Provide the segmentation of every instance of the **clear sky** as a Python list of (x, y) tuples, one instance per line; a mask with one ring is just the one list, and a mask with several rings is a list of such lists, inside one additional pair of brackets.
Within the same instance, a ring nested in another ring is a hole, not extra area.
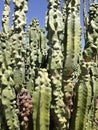
[(28, 7), (27, 20), (28, 25), (29, 23), (33, 20), (31, 19), (36, 17), (39, 21), (41, 27), (44, 27), (45, 15), (45, 14), (47, 10), (47, 4), (48, 4), (47, 0), (29, 0), (28, 3)]

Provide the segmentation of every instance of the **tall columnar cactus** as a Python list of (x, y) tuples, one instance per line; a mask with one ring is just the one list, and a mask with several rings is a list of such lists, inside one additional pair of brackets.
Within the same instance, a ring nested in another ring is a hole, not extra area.
[[(12, 67), (13, 65), (11, 57), (12, 55), (12, 51), (10, 50), (12, 50), (9, 37), (10, 33), (9, 35), (9, 20), (8, 15), (9, 17), (10, 6), (9, 8), (10, 1), (7, 1), (5, 0), (5, 6), (3, 14), (2, 22), (3, 32), (1, 34), (1, 46), (0, 44), (1, 52), (1, 65), (0, 69), (1, 74), (0, 78), (1, 82), (1, 103), (0, 103), (2, 108), (1, 111), (2, 114), (0, 123), (0, 129), (10, 129), (8, 130), (15, 129), (20, 129), (19, 124), (18, 116), (17, 115), (18, 111), (16, 103), (16, 96), (14, 88), (14, 83), (12, 75), (13, 75)], [(6, 124), (6, 126), (2, 123), (5, 122)]]
[(97, 16), (98, 18), (98, 11), (97, 13), (98, 7), (98, 3), (94, 2), (95, 3), (90, 4), (89, 17), (88, 25), (86, 39), (86, 43), (84, 53), (84, 58), (87, 60), (91, 60), (89, 61), (93, 60), (97, 60), (96, 57), (97, 59), (98, 51), (98, 21)]
[[(69, 74), (71, 70), (71, 74), (75, 68), (76, 70), (77, 65), (78, 65), (81, 58), (81, 42), (80, 44), (81, 36), (80, 20), (79, 11), (79, 5), (80, 5), (79, 1), (65, 1), (65, 4), (63, 6), (63, 10), (61, 11), (65, 12), (63, 11), (64, 9), (66, 13), (67, 11), (66, 17), (65, 15), (66, 19), (64, 22), (65, 24), (65, 37), (63, 42), (64, 46), (64, 64), (65, 70), (67, 70)], [(64, 8), (65, 6), (65, 9)]]
[[(1, 71), (1, 79), (0, 77), (1, 83), (1, 103), (3, 106), (2, 113), (4, 113), (2, 117), (1, 116), (1, 121), (6, 123), (6, 126), (5, 126), (1, 124), (1, 129), (9, 129), (9, 130), (20, 129), (18, 115), (18, 110), (16, 101), (17, 93), (23, 87), (24, 77), (23, 78), (25, 68), (24, 68), (22, 55), (24, 52), (23, 48), (20, 47), (22, 47), (21, 42), (22, 44), (22, 34), (20, 39), (19, 40), (20, 36), (21, 35), (17, 34), (22, 32), (16, 32), (14, 27), (14, 35), (11, 30), (10, 28), (10, 32), (9, 34), (8, 27), (8, 17), (6, 17), (6, 13), (8, 16), (10, 7), (8, 10), (8, 13), (6, 9), (5, 15), (4, 13), (2, 18), (3, 28), (4, 30), (2, 34), (1, 32), (1, 48), (2, 54)], [(6, 4), (10, 4), (8, 3), (11, 1), (7, 1), (5, 0), (5, 6), (4, 11), (6, 8)], [(5, 19), (5, 24), (4, 21), (4, 17)], [(7, 27), (4, 26), (6, 25)], [(8, 9), (8, 5), (7, 6)], [(6, 22), (7, 20), (7, 24)]]
[(38, 73), (38, 76), (35, 81), (35, 90), (33, 94), (33, 119), (34, 130), (41, 130), (46, 129), (44, 130), (49, 130), (50, 120), (50, 111), (51, 95), (51, 86), (49, 77), (46, 69), (40, 69)]
[(2, 16), (3, 14), (2, 23), (2, 31), (7, 34), (8, 32), (9, 34), (9, 19), (10, 9), (10, 5), (9, 7), (10, 3), (10, 0), (5, 0), (4, 3), (5, 3), (4, 6), (4, 10)]
[[(25, 83), (25, 79), (24, 77), (26, 72), (25, 71), (25, 64), (26, 58), (25, 60), (26, 50), (26, 41), (24, 44), (24, 39), (25, 35), (24, 34), (26, 22), (26, 14), (25, 14), (27, 11), (28, 10), (27, 5), (27, 0), (24, 1), (24, 0), (19, 1), (13, 0), (14, 5), (15, 5), (13, 17), (13, 21), (12, 32), (13, 32), (11, 38), (14, 45), (13, 46), (13, 52), (11, 53), (14, 53), (13, 56), (15, 60), (14, 73), (14, 78), (16, 86), (14, 87), (16, 87), (16, 91), (19, 91), (17, 90), (22, 88), (20, 87), (24, 87), (23, 83)], [(20, 76), (20, 82), (19, 80), (18, 76), (19, 78)]]
[[(98, 81), (98, 77), (96, 76), (98, 76), (97, 71), (98, 71), (97, 64), (93, 62), (88, 62), (90, 63), (83, 63), (81, 67), (82, 67), (81, 70), (82, 70), (80, 75), (80, 79), (77, 83), (75, 87), (75, 91), (76, 93), (74, 99), (74, 105), (75, 103), (73, 111), (72, 120), (71, 120), (72, 122), (71, 129), (75, 129), (73, 130), (79, 129), (77, 130), (81, 129), (85, 130), (85, 129), (89, 130), (87, 129), (97, 129), (97, 125), (96, 121), (97, 117), (97, 110), (96, 108), (97, 104), (96, 100), (97, 102), (97, 94), (98, 96), (97, 85), (96, 87)], [(82, 117), (82, 121), (81, 119)]]
[(47, 58), (47, 46), (46, 41), (47, 43), (46, 35), (44, 29), (41, 29), (39, 26), (39, 22), (35, 17), (30, 24), (28, 28), (28, 33), (27, 31), (28, 38), (28, 42), (26, 54), (27, 57), (26, 62), (26, 76), (27, 88), (30, 89), (30, 93), (32, 93), (32, 89), (34, 89), (35, 80), (37, 69), (41, 68), (39, 67), (43, 67), (47, 66), (44, 64), (46, 64), (45, 61)]
[[(45, 29), (41, 29), (39, 25), (39, 21), (34, 17), (30, 24), (26, 30), (26, 13), (28, 10), (27, 4), (28, 0), (13, 0), (14, 6), (14, 10), (12, 27), (9, 27), (9, 23), (10, 21), (9, 17), (10, 11), (10, 0), (4, 0), (4, 8), (2, 20), (2, 32), (0, 32), (0, 130), (98, 130), (98, 35), (98, 17), (97, 19), (98, 13), (97, 9), (98, 7), (98, 2), (90, 3), (89, 16), (84, 18), (84, 22), (85, 34), (85, 45), (84, 50), (82, 55), (81, 44), (81, 37), (80, 14), (80, 7), (81, 1), (77, 0), (70, 0), (64, 1), (63, 5), (60, 11), (60, 0), (48, 0), (48, 10), (46, 15)], [(45, 30), (46, 28), (47, 32), (47, 36), (46, 36)], [(85, 9), (86, 11), (85, 0), (84, 2)]]
[(46, 28), (48, 32), (48, 34), (47, 36), (49, 40), (49, 43), (48, 43), (50, 47), (49, 52), (49, 57), (48, 61), (49, 63), (48, 68), (50, 72), (51, 76), (52, 88), (52, 98), (51, 115), (51, 123), (53, 123), (54, 124), (54, 128), (52, 128), (53, 126), (51, 126), (51, 130), (52, 129), (59, 129), (61, 130), (66, 129), (66, 112), (64, 107), (65, 107), (63, 99), (62, 85), (62, 76), (63, 60), (63, 56), (62, 51), (60, 37), (59, 39), (60, 33), (64, 32), (63, 31), (62, 29), (64, 28), (63, 23), (63, 19), (62, 14), (59, 10), (60, 1), (52, 1), (50, 0), (49, 3), (49, 11), (47, 13), (47, 26)]

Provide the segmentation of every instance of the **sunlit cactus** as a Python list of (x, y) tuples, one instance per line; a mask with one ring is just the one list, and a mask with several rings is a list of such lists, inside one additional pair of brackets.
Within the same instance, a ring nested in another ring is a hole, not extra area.
[[(83, 19), (84, 21), (84, 27), (80, 25), (81, 20), (80, 16), (87, 10), (86, 2), (82, 3), (81, 1), (77, 0), (65, 0), (61, 6), (61, 0), (48, 0), (48, 9), (46, 13), (45, 20), (45, 28), (40, 28), (40, 24), (38, 19), (32, 17), (32, 21), (26, 29), (26, 14), (28, 10), (28, 0), (4, 0), (4, 10), (2, 13), (2, 30), (0, 33), (0, 130), (98, 130), (98, 17), (98, 1), (89, 2), (89, 8), (88, 17), (86, 14)], [(10, 20), (9, 16), (11, 11), (10, 6), (11, 1), (12, 3), (13, 1), (14, 9), (12, 26), (10, 28)], [(85, 45), (82, 53), (82, 42), (83, 38), (82, 33), (84, 33), (84, 37)], [(82, 11), (80, 8), (81, 4), (85, 7)]]

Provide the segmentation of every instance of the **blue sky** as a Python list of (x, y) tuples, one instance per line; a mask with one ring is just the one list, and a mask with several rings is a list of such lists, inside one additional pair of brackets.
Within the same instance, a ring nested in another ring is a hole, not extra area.
[(28, 25), (29, 23), (33, 20), (31, 19), (36, 17), (39, 21), (41, 27), (44, 27), (45, 15), (45, 14), (47, 10), (47, 4), (48, 4), (47, 0), (29, 0), (28, 3), (28, 7), (27, 20)]

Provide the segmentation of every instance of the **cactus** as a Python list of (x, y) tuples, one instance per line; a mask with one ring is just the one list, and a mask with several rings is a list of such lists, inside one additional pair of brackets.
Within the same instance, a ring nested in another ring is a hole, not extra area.
[[(85, 47), (82, 53), (81, 37), (82, 31), (80, 24), (80, 9), (81, 1), (77, 0), (70, 0), (64, 1), (61, 9), (61, 0), (48, 0), (48, 8), (45, 19), (45, 28), (40, 28), (39, 20), (34, 17), (28, 27), (26, 29), (26, 13), (28, 10), (28, 5), (27, 7), (28, 0), (13, 0), (14, 5), (13, 22), (11, 27), (9, 26), (10, 20), (9, 16), (10, 14), (10, 0), (4, 0), (4, 10), (2, 14), (2, 32), (0, 32), (0, 130), (98, 130), (98, 87), (97, 89), (98, 81), (98, 18), (97, 19), (98, 13), (97, 9), (98, 7), (98, 1), (89, 2), (89, 16), (84, 15), (86, 16), (83, 18), (84, 22)], [(84, 2), (84, 9), (82, 13), (87, 10), (86, 7), (86, 2)], [(45, 31), (47, 31), (47, 36), (45, 32)]]
[(40, 69), (38, 73), (38, 77), (36, 78), (35, 85), (35, 90), (33, 94), (33, 118), (34, 130), (39, 129), (37, 130), (41, 129), (40, 130), (46, 129), (44, 130), (49, 130), (50, 116), (50, 110), (51, 94), (51, 87), (50, 80), (48, 76), (47, 70), (45, 69)]
[(98, 3), (94, 2), (95, 3), (90, 4), (89, 16), (88, 25), (87, 35), (85, 48), (84, 53), (84, 58), (87, 60), (96, 60), (98, 53), (98, 48), (97, 50), (98, 46), (98, 40), (97, 42), (98, 38), (98, 34), (97, 36), (98, 32), (97, 33), (98, 29), (97, 26), (98, 22), (98, 18), (97, 20), (98, 13), (97, 12), (98, 7)]

